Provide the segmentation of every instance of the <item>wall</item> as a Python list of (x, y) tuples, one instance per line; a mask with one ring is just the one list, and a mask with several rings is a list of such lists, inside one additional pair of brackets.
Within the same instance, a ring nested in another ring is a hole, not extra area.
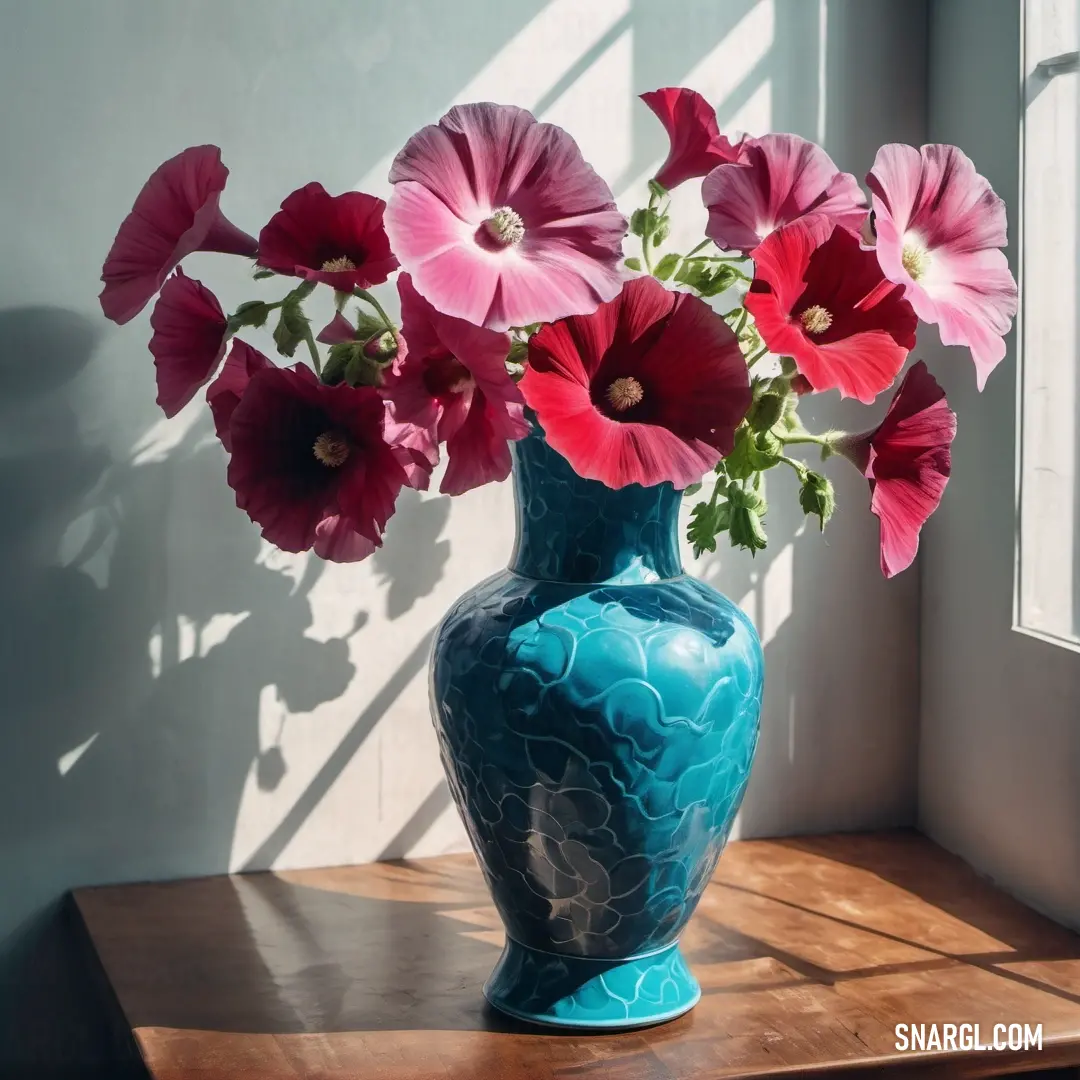
[[(920, 823), (932, 836), (1029, 903), (1071, 925), (1080, 927), (1080, 658), (1073, 650), (1012, 631), (1013, 567), (1016, 530), (1013, 502), (1017, 376), (1015, 341), (981, 396), (976, 390), (970, 363), (959, 350), (941, 350), (934, 365), (960, 418), (949, 492), (928, 533), (923, 561), (921, 748), (919, 778)], [(1017, 265), (1020, 94), (1020, 4), (1013, 0), (934, 0), (931, 6), (930, 137), (962, 145), (1009, 206), (1011, 266)]]
[[(5, 2), (3, 12), (0, 202), (7, 255), (0, 267), (0, 788), (3, 883), (0, 902), (0, 1060), (72, 1064), (100, 1055), (93, 1016), (61, 936), (53, 902), (72, 885), (349, 861), (459, 849), (464, 836), (445, 795), (427, 713), (424, 667), (432, 625), (458, 593), (504, 563), (511, 543), (509, 486), (490, 486), (453, 502), (436, 494), (403, 497), (383, 552), (359, 567), (335, 567), (269, 550), (233, 503), (207, 413), (196, 405), (168, 423), (155, 410), (147, 312), (122, 330), (102, 320), (96, 301), (100, 263), (141, 182), (159, 162), (189, 144), (217, 142), (232, 172), (222, 205), (239, 226), (255, 233), (289, 191), (316, 177), (332, 192), (358, 187), (382, 193), (388, 160), (407, 135), (457, 101), (493, 98), (519, 103), (569, 128), (630, 209), (667, 149), (659, 126), (634, 94), (685, 82), (710, 96), (726, 129), (791, 130), (822, 139), (845, 168), (862, 175), (881, 140), (921, 141), (924, 129), (925, 5), (907, 0), (468, 0), (467, 4), (341, 0), (189, 0), (179, 5), (130, 0)], [(693, 568), (748, 606), (760, 625), (770, 665), (762, 747), (740, 826), (744, 836), (895, 824), (914, 820), (917, 570), (887, 585), (877, 572), (876, 529), (863, 480), (834, 468), (842, 508), (824, 539), (803, 528), (792, 482), (771, 478), (770, 549), (755, 560), (724, 553)], [(269, 291), (220, 256), (197, 256), (187, 269), (213, 286), (227, 308)], [(818, 424), (871, 426), (859, 410), (818, 403)], [(705, 218), (690, 186), (679, 195), (694, 234)]]

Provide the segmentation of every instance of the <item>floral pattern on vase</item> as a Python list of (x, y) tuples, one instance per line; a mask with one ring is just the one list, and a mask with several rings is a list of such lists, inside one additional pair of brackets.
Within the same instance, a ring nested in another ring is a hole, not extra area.
[(676, 523), (681, 495), (670, 484), (614, 490), (578, 476), (545, 441), (534, 420), (534, 433), (513, 445), (518, 538), (510, 566), (460, 598), (438, 630), (431, 665), (432, 708), (449, 783), (508, 935), (508, 947), (484, 990), (492, 1004), (510, 1014), (543, 1023), (587, 1027), (637, 1026), (675, 1017), (694, 1005), (700, 993), (676, 943), (714, 870), (744, 792), (757, 739), (763, 671), (760, 643), (749, 619), (723, 595), (681, 571)]

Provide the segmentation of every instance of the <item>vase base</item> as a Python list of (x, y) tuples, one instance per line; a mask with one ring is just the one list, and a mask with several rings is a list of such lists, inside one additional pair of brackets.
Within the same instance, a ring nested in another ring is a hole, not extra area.
[(584, 1029), (622, 1029), (649, 1026), (674, 1019), (692, 1009), (701, 997), (701, 990), (679, 950), (678, 941), (662, 949), (639, 956), (612, 960), (598, 960), (539, 951), (507, 938), (504, 950), (482, 991), (493, 1007), (515, 1018), (550, 1027)]

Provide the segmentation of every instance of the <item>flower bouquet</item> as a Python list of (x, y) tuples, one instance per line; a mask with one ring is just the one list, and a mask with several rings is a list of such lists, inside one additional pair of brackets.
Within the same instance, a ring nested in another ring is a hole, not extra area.
[[(677, 535), (679, 500), (698, 491), (687, 536), (696, 556), (722, 537), (753, 554), (766, 546), (765, 473), (778, 466), (795, 471), (801, 509), (824, 527), (836, 507), (831, 482), (798, 452), (844, 458), (868, 480), (886, 577), (912, 564), (921, 528), (943, 497), (957, 422), (941, 388), (920, 360), (901, 377), (921, 319), (938, 325), (942, 343), (969, 348), (980, 388), (1002, 357), (1018, 294), (1005, 258), (1005, 206), (956, 147), (883, 145), (866, 177), (869, 195), (817, 145), (790, 133), (727, 139), (705, 99), (688, 88), (665, 88), (641, 96), (667, 130), (671, 151), (628, 221), (568, 133), (512, 106), (463, 104), (410, 138), (391, 165), (389, 202), (356, 191), (332, 196), (315, 181), (288, 195), (255, 239), (232, 225), (218, 209), (228, 174), (216, 146), (193, 147), (164, 163), (144, 185), (104, 264), (101, 305), (108, 318), (124, 324), (158, 296), (150, 321), (160, 407), (172, 417), (204, 387), (237, 503), (278, 547), (344, 562), (363, 559), (379, 546), (403, 486), (426, 489), (444, 453), (439, 491), (453, 496), (515, 473), (519, 536), (510, 567), (462, 597), (439, 628), (432, 660), (432, 706), (448, 778), (507, 930), (508, 946), (485, 991), (502, 1011), (544, 1023), (592, 1028), (654, 1023), (692, 1008), (698, 990), (677, 941), (721, 853), (746, 784), (757, 738), (762, 682), (761, 644), (745, 615), (707, 585), (682, 573)], [(250, 259), (254, 279), (288, 283), (280, 298), (248, 300), (227, 316), (212, 292), (180, 267), (193, 251), (217, 251)], [(808, 431), (798, 416), (803, 397), (833, 391), (869, 404), (900, 380), (881, 423), (862, 433)], [(697, 179), (708, 215), (704, 240), (688, 252), (668, 250), (671, 189)], [(316, 331), (304, 304), (320, 285), (332, 291), (337, 314)], [(292, 366), (276, 364), (242, 337), (270, 326), (275, 348)], [(400, 319), (393, 319), (373, 290), (396, 272)]]

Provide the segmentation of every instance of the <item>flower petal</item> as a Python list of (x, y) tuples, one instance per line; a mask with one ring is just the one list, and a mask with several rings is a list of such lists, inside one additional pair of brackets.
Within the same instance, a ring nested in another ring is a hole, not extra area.
[(257, 241), (234, 226), (220, 213), (218, 202), (229, 172), (221, 162), (220, 149), (212, 144), (189, 148), (163, 163), (146, 182), (120, 227), (104, 263), (101, 279), (105, 284), (99, 298), (104, 316), (121, 325), (138, 314), (181, 260), (196, 249), (254, 256)]
[(155, 363), (158, 391), (157, 402), (168, 418), (174, 416), (212, 376), (225, 352), (227, 320), (215, 296), (200, 281), (187, 277), (179, 267), (165, 284), (150, 319), (154, 333), (149, 344)]
[(214, 419), (216, 433), (226, 451), (231, 451), (230, 423), (233, 413), (253, 375), (260, 371), (274, 366), (266, 356), (240, 339), (234, 338), (231, 343), (228, 356), (219, 375), (208, 387), (206, 397)]
[(656, 182), (670, 191), (687, 180), (707, 175), (717, 165), (738, 160), (741, 147), (732, 145), (719, 131), (715, 111), (702, 95), (688, 88), (669, 87), (642, 94), (640, 98), (660, 120), (669, 136), (670, 146), (668, 156), (655, 177)]
[(705, 233), (722, 248), (752, 251), (772, 230), (805, 214), (817, 211), (857, 236), (868, 213), (863, 195), (854, 176), (839, 171), (825, 150), (813, 143), (791, 134), (770, 134), (743, 142), (739, 162), (718, 166), (703, 180), (702, 199), (710, 214)]

